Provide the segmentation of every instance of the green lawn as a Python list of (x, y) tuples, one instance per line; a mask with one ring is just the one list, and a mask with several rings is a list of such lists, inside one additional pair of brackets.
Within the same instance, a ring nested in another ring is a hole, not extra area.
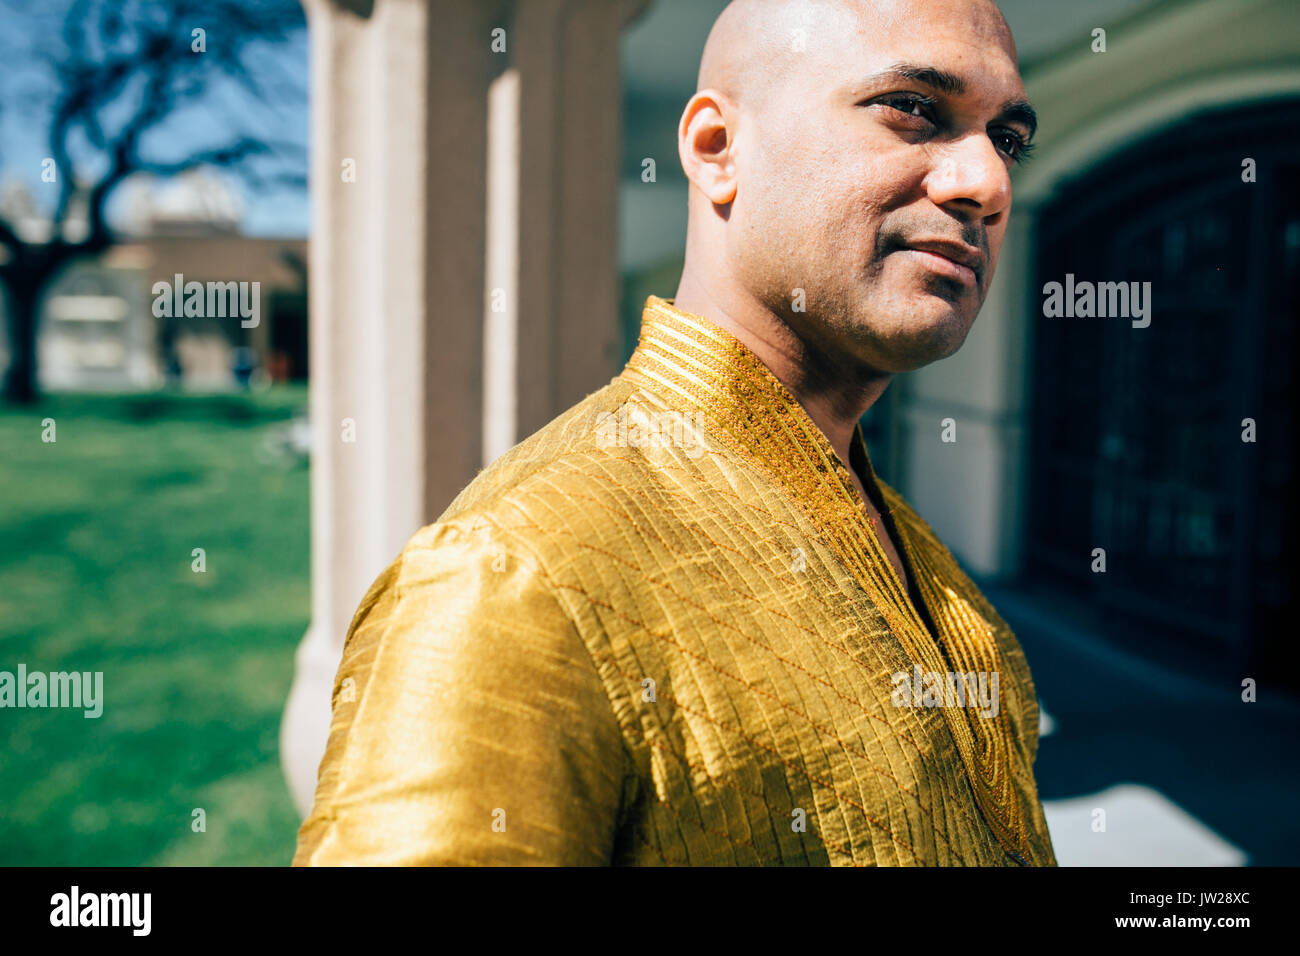
[[(267, 450), (267, 438), (307, 405), (305, 388), (281, 387), (254, 396), (92, 395), (50, 396), (32, 408), (0, 407), (0, 671), (103, 671), (103, 716), (88, 720), (80, 709), (0, 709), (0, 865), (286, 864), (292, 856), (298, 821), (278, 764), (278, 726), (292, 676), (292, 654), (309, 620), (309, 471), (304, 461)], [(56, 442), (42, 442), (42, 419), (55, 419)], [(192, 571), (194, 548), (206, 551), (206, 572)], [(196, 807), (206, 813), (206, 833), (191, 829)]]

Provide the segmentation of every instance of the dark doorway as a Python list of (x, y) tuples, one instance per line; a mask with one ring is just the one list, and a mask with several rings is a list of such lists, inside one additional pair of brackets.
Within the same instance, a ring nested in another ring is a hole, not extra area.
[[(1300, 320), (1300, 102), (1292, 100), (1210, 111), (1149, 139), (1064, 186), (1040, 215), (1034, 302), (1042, 304), (1047, 282), (1151, 282), (1151, 325), (1137, 329), (1125, 318), (1033, 318), (1029, 518), (1025, 568), (1029, 579), (1075, 599), (1131, 648), (1222, 668), (1300, 688), (1294, 628), (1298, 612), (1289, 554), (1297, 535), (1295, 386), (1296, 328)], [(1243, 418), (1255, 422), (1256, 442), (1243, 442)], [(1093, 571), (1095, 548), (1105, 549), (1106, 573)], [(1255, 160), (1255, 182), (1243, 182), (1243, 159)]]

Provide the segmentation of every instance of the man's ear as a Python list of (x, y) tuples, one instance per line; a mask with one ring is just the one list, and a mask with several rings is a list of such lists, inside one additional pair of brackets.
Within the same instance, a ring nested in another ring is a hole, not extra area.
[(727, 125), (727, 119), (736, 115), (724, 95), (714, 90), (703, 90), (695, 94), (687, 104), (679, 124), (678, 139), (679, 155), (686, 177), (716, 205), (727, 205), (734, 201), (738, 189), (733, 132)]

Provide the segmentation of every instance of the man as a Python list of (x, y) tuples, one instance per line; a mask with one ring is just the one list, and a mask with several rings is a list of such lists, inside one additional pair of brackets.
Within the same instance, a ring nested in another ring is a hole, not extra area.
[(895, 375), (952, 354), (965, 339), (989, 286), (1010, 207), (1009, 172), (1034, 132), (1007, 26), (987, 0), (737, 0), (714, 25), (679, 131), (679, 153), (691, 185), (686, 265), (675, 300), (649, 299), (638, 348), (622, 374), (489, 467), (374, 583), (353, 620), (335, 688), (333, 725), (312, 812), (301, 829), (295, 864), (614, 864), (1055, 865), (1033, 774), (1039, 720), (1031, 677), (1018, 642), (922, 520), (872, 472), (857, 423)]

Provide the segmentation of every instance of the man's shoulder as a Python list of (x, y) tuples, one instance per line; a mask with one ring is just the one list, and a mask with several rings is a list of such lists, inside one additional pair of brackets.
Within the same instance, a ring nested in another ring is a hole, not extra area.
[(489, 605), (501, 610), (529, 602), (558, 607), (574, 572), (622, 554), (627, 544), (653, 524), (662, 529), (691, 511), (680, 506), (693, 500), (703, 503), (714, 485), (702, 472), (696, 444), (646, 441), (644, 429), (637, 433), (635, 420), (643, 411), (653, 416), (671, 413), (665, 401), (620, 377), (570, 408), (480, 472), (435, 522), (418, 529), (373, 583), (349, 629), (355, 632), (367, 619), (384, 621), (401, 610), (408, 615), (428, 602)]
[(629, 521), (633, 503), (645, 504), (648, 497), (661, 496), (666, 485), (677, 495), (696, 489), (703, 493), (708, 483), (699, 460), (710, 449), (698, 414), (671, 408), (663, 399), (620, 376), (569, 409), (486, 467), (458, 496), (434, 524), (420, 532), (427, 539), (439, 525), (496, 524), (520, 534), (545, 534), (545, 528), (530, 528), (529, 521), (584, 517), (593, 530)]

